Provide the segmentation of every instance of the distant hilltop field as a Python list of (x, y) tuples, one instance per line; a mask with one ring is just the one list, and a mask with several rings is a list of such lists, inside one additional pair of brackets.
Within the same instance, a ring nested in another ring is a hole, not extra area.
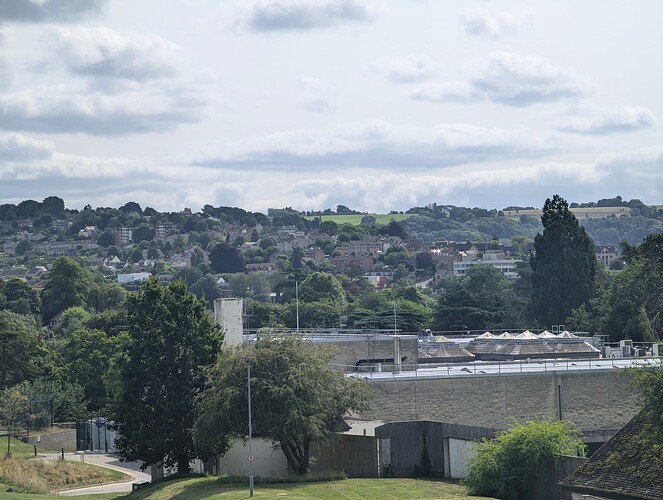
[[(321, 219), (321, 221), (332, 221), (338, 224), (349, 223), (355, 225), (359, 225), (365, 216), (374, 217), (377, 224), (388, 224), (391, 220), (402, 221), (418, 214), (406, 214), (392, 213), (390, 214), (336, 214), (304, 216), (305, 219), (310, 220)], [(631, 207), (582, 207), (570, 209), (578, 219), (598, 219), (607, 218), (612, 216), (619, 217), (631, 215)], [(524, 215), (539, 218), (542, 214), (542, 209), (520, 209), (518, 210), (504, 210), (499, 213), (508, 219), (517, 219)]]
[(340, 215), (336, 214), (326, 215), (304, 216), (305, 219), (310, 220), (321, 219), (321, 221), (332, 221), (338, 224), (349, 223), (356, 225), (360, 225), (363, 218), (367, 216), (375, 218), (375, 223), (384, 225), (388, 224), (391, 220), (402, 221), (407, 219), (417, 214), (400, 214), (397, 213), (393, 214), (354, 214)]
[[(579, 219), (592, 219), (605, 218), (614, 215), (617, 217), (625, 216), (631, 214), (631, 207), (588, 207), (586, 208), (570, 208), (570, 211)], [(524, 215), (536, 217), (540, 217), (542, 214), (542, 209), (527, 209), (523, 210), (506, 210), (502, 212), (505, 217), (514, 219)]]

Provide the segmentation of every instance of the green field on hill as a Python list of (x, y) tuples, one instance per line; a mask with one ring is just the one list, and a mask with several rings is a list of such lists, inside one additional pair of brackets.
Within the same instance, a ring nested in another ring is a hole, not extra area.
[[(583, 208), (571, 208), (570, 210), (578, 219), (593, 218), (605, 218), (614, 215), (618, 217), (630, 215), (631, 211), (631, 207), (585, 207)], [(504, 217), (516, 219), (523, 215), (535, 217), (539, 218), (542, 214), (542, 209), (532, 209), (530, 210), (525, 209), (521, 210), (513, 210), (503, 211)]]
[(363, 214), (341, 215), (331, 214), (333, 215), (311, 216), (305, 216), (304, 218), (308, 220), (313, 220), (321, 217), (323, 221), (332, 221), (338, 224), (349, 223), (355, 225), (360, 225), (362, 218), (367, 215), (375, 217), (377, 224), (386, 225), (393, 219), (397, 221), (401, 221), (413, 216), (413, 214)]

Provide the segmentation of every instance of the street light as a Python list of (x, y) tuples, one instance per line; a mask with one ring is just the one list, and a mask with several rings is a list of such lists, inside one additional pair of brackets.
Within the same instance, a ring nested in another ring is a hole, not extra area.
[(253, 497), (254, 491), (252, 468), (252, 465), (254, 458), (252, 451), (252, 421), (251, 398), (251, 381), (250, 362), (247, 362), (247, 379), (248, 401), (248, 420), (249, 442), (249, 454), (248, 458), (249, 462), (249, 481), (250, 497)]

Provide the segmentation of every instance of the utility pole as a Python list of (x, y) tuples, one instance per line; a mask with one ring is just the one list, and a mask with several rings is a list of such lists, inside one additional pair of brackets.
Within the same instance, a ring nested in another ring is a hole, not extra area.
[(254, 486), (252, 470), (252, 465), (254, 458), (252, 451), (252, 420), (251, 397), (251, 381), (250, 362), (247, 362), (247, 379), (248, 401), (248, 420), (249, 442), (249, 481), (250, 497), (253, 497), (254, 493)]
[(298, 285), (298, 281), (296, 281), (296, 331), (298, 335), (299, 333), (299, 302)]

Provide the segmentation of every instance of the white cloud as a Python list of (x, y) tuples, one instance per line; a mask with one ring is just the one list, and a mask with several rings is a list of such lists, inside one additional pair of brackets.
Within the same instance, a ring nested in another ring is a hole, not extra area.
[(201, 99), (191, 91), (176, 89), (142, 87), (116, 95), (100, 93), (89, 93), (86, 89), (74, 86), (57, 85), (55, 86), (37, 86), (24, 91), (0, 95), (0, 129), (23, 130), (58, 133), (78, 132), (94, 135), (122, 135), (134, 133), (171, 129), (183, 123), (196, 122), (200, 117)]
[(423, 54), (412, 54), (404, 57), (396, 57), (379, 60), (370, 65), (371, 69), (384, 76), (393, 83), (405, 83), (420, 82), (433, 76), (437, 69), (437, 65), (433, 59), (427, 55)]
[(289, 31), (303, 31), (321, 28), (326, 28), (350, 22), (364, 23), (373, 21), (379, 13), (379, 8), (373, 1), (367, 0), (257, 0), (241, 15), (235, 25), (244, 26), (253, 31), (260, 32)]
[(511, 35), (516, 33), (522, 21), (521, 19), (508, 13), (489, 14), (484, 12), (472, 11), (466, 11), (460, 17), (460, 21), (468, 35), (477, 36), (484, 36), (493, 39), (498, 39), (507, 35)]
[(655, 123), (655, 119), (653, 114), (649, 109), (642, 107), (623, 107), (621, 108), (607, 109), (594, 112), (590, 112), (590, 116), (586, 116), (571, 118), (557, 124), (556, 128), (561, 131), (579, 134), (592, 135), (606, 135), (627, 132), (633, 132), (652, 127)]
[(59, 26), (53, 28), (46, 40), (50, 43), (55, 42), (59, 56), (70, 71), (85, 76), (127, 79), (139, 81), (175, 75), (176, 71), (172, 61), (179, 58), (179, 46), (158, 37), (127, 36), (105, 27)]
[(53, 155), (54, 148), (52, 142), (31, 138), (20, 134), (12, 133), (4, 134), (0, 133), (0, 160), (7, 162), (14, 161), (25, 161), (49, 158)]
[(428, 128), (422, 127), (396, 126), (380, 120), (347, 125), (331, 130), (296, 130), (245, 140), (220, 144), (215, 151), (211, 151), (194, 160), (194, 164), (227, 168), (273, 169), (307, 169), (313, 167), (354, 167), (392, 169), (407, 169), (438, 168), (475, 162), (508, 158), (538, 157), (551, 153), (552, 147), (524, 133), (506, 131), (501, 129), (477, 127), (463, 124), (446, 124)]
[(2, 4), (0, 10), (0, 21), (19, 22), (73, 22), (92, 14), (99, 12), (106, 3), (106, 0), (2, 0)]
[(535, 56), (525, 56), (504, 52), (498, 52), (484, 60), (473, 63), (466, 68), (467, 79), (456, 82), (447, 82), (439, 84), (427, 84), (416, 87), (409, 96), (414, 99), (434, 102), (443, 101), (475, 102), (490, 101), (516, 107), (524, 107), (539, 103), (578, 99), (594, 91), (594, 85), (571, 69), (552, 65), (547, 59)]
[(301, 77), (298, 82), (298, 86), (300, 91), (300, 99), (305, 110), (311, 112), (319, 113), (328, 111), (334, 108), (335, 102), (339, 93), (338, 89), (334, 86), (326, 82), (316, 79), (305, 77)]

